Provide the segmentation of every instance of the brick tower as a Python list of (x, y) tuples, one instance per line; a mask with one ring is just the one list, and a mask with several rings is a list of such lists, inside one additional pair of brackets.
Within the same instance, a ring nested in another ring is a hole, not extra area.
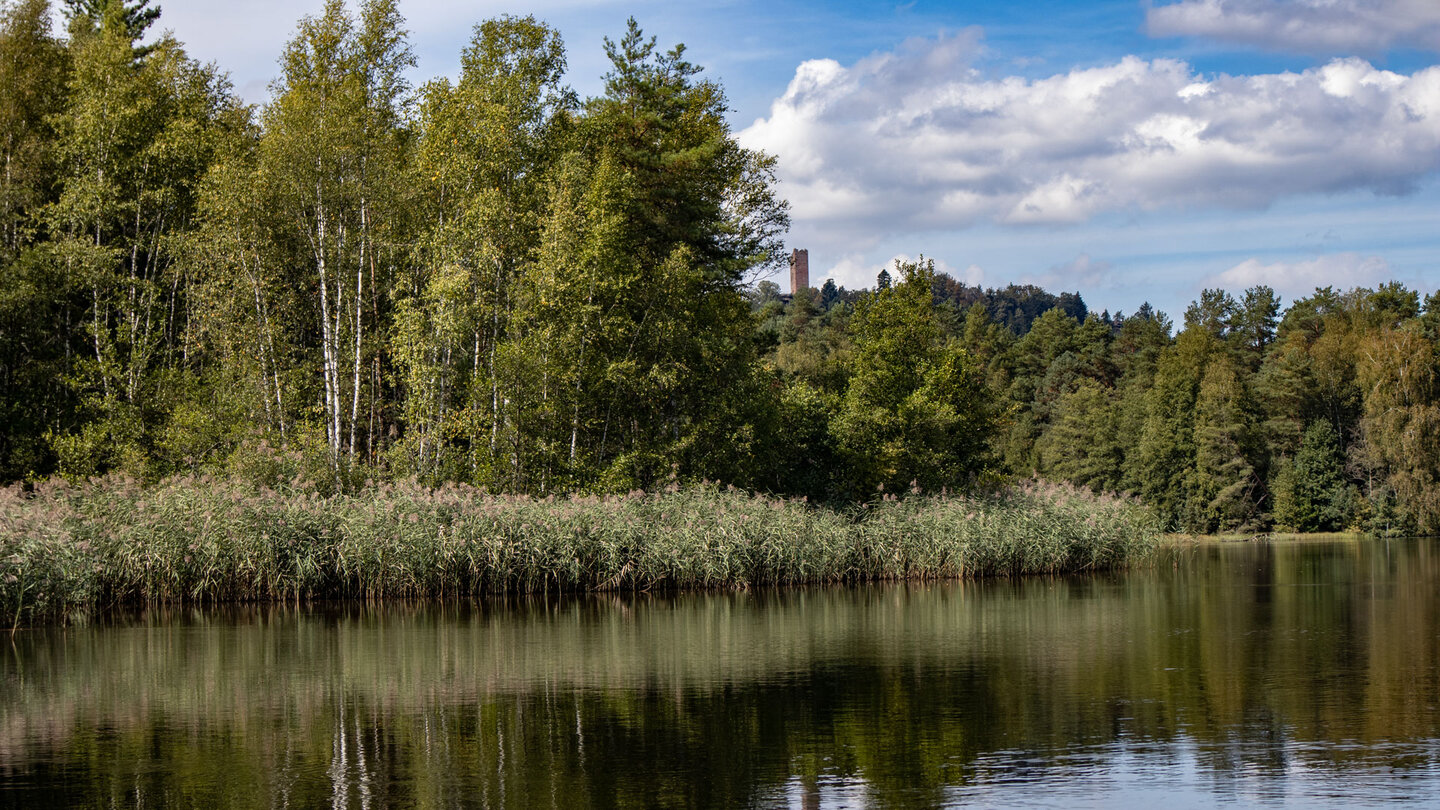
[(793, 249), (790, 261), (790, 286), (792, 295), (800, 289), (809, 287), (808, 256), (808, 249)]

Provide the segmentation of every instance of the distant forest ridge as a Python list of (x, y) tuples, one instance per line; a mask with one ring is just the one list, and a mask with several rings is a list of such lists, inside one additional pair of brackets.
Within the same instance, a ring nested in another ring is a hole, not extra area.
[[(991, 318), (1019, 335), (1023, 335), (1037, 318), (1049, 310), (1057, 308), (1076, 320), (1082, 320), (1091, 315), (1079, 291), (1054, 294), (1036, 285), (1011, 283), (1003, 287), (986, 288), (968, 285), (941, 271), (935, 273), (932, 288), (937, 303), (964, 310), (976, 303), (982, 303)], [(833, 302), (842, 301), (852, 305), (871, 289), (850, 290), (836, 284), (834, 279), (827, 279), (817, 290), (817, 305), (828, 309)], [(760, 281), (752, 295), (762, 300), (781, 297), (780, 287), (774, 282)], [(893, 284), (892, 268), (882, 268), (877, 275), (877, 288)], [(1107, 309), (1098, 315), (1101, 319), (1112, 323), (1118, 328), (1125, 318), (1122, 312), (1112, 317)], [(1138, 310), (1148, 314), (1153, 311), (1148, 303), (1143, 303)]]
[(1033, 475), (1138, 496), (1170, 527), (1197, 531), (1346, 528), (1427, 533), (1440, 529), (1440, 388), (1436, 379), (1438, 304), (1398, 285), (1343, 291), (1323, 289), (1282, 311), (1273, 290), (1206, 291), (1177, 325), (1144, 305), (1131, 315), (1089, 314), (1079, 295), (1016, 286), (984, 291), (955, 282), (922, 259), (885, 269), (872, 290), (808, 289), (784, 300), (765, 275), (784, 266), (789, 207), (776, 191), (775, 158), (738, 146), (725, 119), (725, 92), (677, 47), (664, 48), (632, 21), (605, 48), (610, 64), (600, 95), (583, 99), (562, 83), (567, 55), (557, 31), (532, 17), (500, 17), (477, 24), (457, 76), (411, 88), (404, 79), (414, 61), (395, 0), (331, 1), (291, 33), (267, 105), (243, 105), (218, 67), (197, 63), (171, 36), (143, 44), (159, 12), (148, 0), (64, 0), (65, 34), (54, 36), (47, 0), (16, 0), (0, 8), (0, 479), (13, 482), (114, 475), (148, 481), (207, 472), (265, 487), (353, 493), (370, 481), (467, 482), (495, 492), (543, 495), (656, 489), (703, 481), (839, 504), (868, 503), (902, 493), (984, 488)]
[[(1132, 315), (1086, 312), (1078, 294), (1053, 296), (1030, 286), (983, 290), (958, 283), (921, 261), (883, 274), (875, 291), (806, 290), (785, 301), (762, 291), (754, 296), (776, 368), (795, 385), (807, 385), (840, 401), (848, 395), (847, 352), (854, 352), (852, 314), (886, 295), (890, 277), (928, 286), (936, 320), (998, 402), (989, 465), (1009, 476), (1037, 475), (1095, 489), (1137, 494), (1174, 529), (1197, 532), (1264, 530), (1434, 532), (1440, 492), (1440, 292), (1425, 297), (1398, 282), (1341, 291), (1325, 286), (1283, 308), (1274, 290), (1262, 284), (1236, 295), (1210, 288), (1188, 307), (1178, 333), (1168, 316), (1144, 304)], [(1037, 316), (1026, 306), (1036, 301), (1047, 307)]]

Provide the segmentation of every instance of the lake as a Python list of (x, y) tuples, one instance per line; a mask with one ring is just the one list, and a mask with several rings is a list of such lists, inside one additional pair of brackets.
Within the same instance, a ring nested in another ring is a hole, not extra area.
[(1434, 540), (1209, 544), (1171, 551), (1154, 565), (1118, 575), (759, 591), (509, 600), (488, 603), (260, 606), (133, 613), (78, 627), (17, 632), (0, 655), (0, 806), (405, 807), (1020, 807), (1432, 806), (1440, 802), (1440, 553)]

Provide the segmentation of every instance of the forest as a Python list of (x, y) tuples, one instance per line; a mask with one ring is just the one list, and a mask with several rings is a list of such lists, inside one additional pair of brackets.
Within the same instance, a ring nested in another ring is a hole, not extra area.
[(1144, 304), (1131, 315), (1089, 312), (1078, 292), (966, 287), (922, 259), (881, 270), (872, 290), (823, 287), (783, 295), (769, 277), (785, 266), (788, 207), (777, 191), (774, 158), (738, 146), (726, 121), (725, 92), (676, 46), (665, 50), (633, 21), (605, 48), (611, 63), (601, 96), (583, 99), (565, 85), (566, 54), (558, 32), (532, 17), (501, 17), (477, 24), (458, 76), (411, 87), (405, 77), (415, 64), (396, 0), (330, 1), (285, 42), (267, 104), (243, 104), (219, 66), (198, 63), (170, 35), (147, 39), (160, 14), (147, 0), (63, 0), (64, 34), (53, 34), (48, 0), (13, 0), (0, 10), (0, 480), (25, 484), (118, 475), (149, 483), (199, 473), (271, 487), (301, 480), (328, 493), (347, 493), (381, 480), (464, 485), (529, 496), (626, 492), (712, 481), (759, 493), (836, 504), (981, 488), (1033, 477), (1137, 497), (1170, 529), (1191, 532), (1290, 530), (1440, 531), (1440, 300), (1391, 282), (1376, 289), (1321, 289), (1284, 307), (1273, 289), (1206, 290), (1178, 324)]

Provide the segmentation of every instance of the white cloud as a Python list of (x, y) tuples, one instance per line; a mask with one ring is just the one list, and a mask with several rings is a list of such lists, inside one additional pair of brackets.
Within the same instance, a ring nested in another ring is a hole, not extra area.
[(879, 272), (886, 265), (876, 265), (866, 260), (862, 253), (851, 253), (844, 256), (823, 274), (823, 278), (834, 279), (838, 285), (853, 289), (860, 289), (872, 287)]
[(1410, 47), (1440, 51), (1440, 4), (1432, 0), (1184, 0), (1147, 9), (1146, 28), (1151, 36), (1198, 36), (1277, 50), (1327, 54), (1377, 54), (1394, 47)]
[(1254, 258), (1249, 259), (1207, 279), (1205, 286), (1223, 288), (1233, 292), (1264, 284), (1271, 287), (1290, 300), (1308, 296), (1316, 287), (1331, 286), (1343, 291), (1359, 286), (1372, 287), (1392, 278), (1390, 264), (1379, 256), (1365, 256), (1355, 253), (1326, 254), (1309, 260), (1265, 264)]
[(1094, 260), (1088, 253), (1081, 253), (1070, 261), (1052, 266), (1044, 273), (1037, 275), (1029, 275), (1022, 277), (1023, 282), (1034, 284), (1053, 292), (1064, 291), (1084, 291), (1110, 286), (1110, 272), (1114, 266), (1111, 262)]
[(857, 238), (953, 229), (987, 221), (1009, 225), (1079, 224), (1105, 212), (1210, 207), (1257, 209), (1289, 196), (1355, 190), (1402, 194), (1440, 166), (1440, 65), (1406, 76), (1351, 58), (1299, 73), (1202, 77), (1181, 61), (1127, 57), (1117, 63), (1038, 79), (981, 77), (968, 63), (979, 47), (977, 31), (908, 43), (846, 67), (830, 60), (805, 62), (766, 117), (739, 133), (744, 144), (779, 156), (782, 193), (792, 202), (794, 219), (809, 239), (830, 240), (837, 255), (864, 249)]
[[(893, 256), (888, 262), (878, 263), (867, 261), (863, 253), (851, 253), (844, 256), (824, 273), (823, 278), (833, 278), (838, 285), (851, 289), (872, 288), (881, 270), (893, 271), (897, 262), (908, 263), (919, 258), (903, 253)], [(941, 259), (933, 259), (935, 270), (948, 275), (971, 286), (981, 286), (985, 280), (985, 272), (981, 267), (972, 263), (963, 269), (958, 269)]]

